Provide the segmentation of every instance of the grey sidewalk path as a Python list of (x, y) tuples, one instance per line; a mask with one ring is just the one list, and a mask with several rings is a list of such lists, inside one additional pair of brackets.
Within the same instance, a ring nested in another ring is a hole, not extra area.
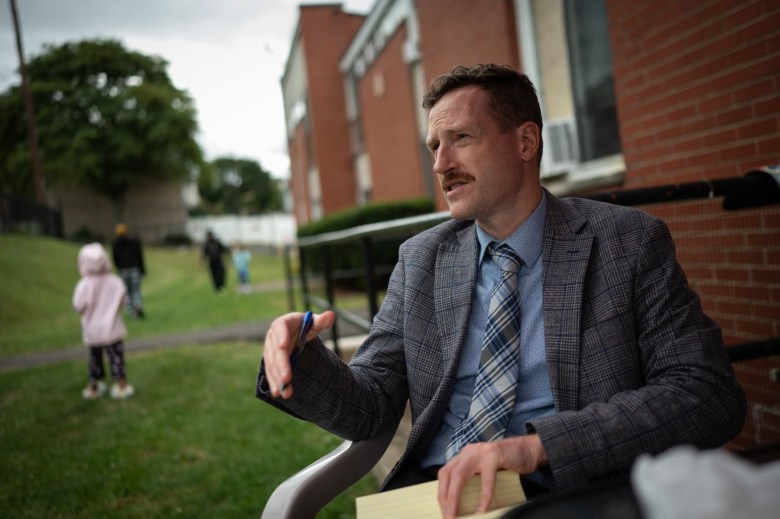
[[(175, 333), (165, 335), (139, 338), (130, 338), (125, 340), (125, 352), (141, 351), (186, 345), (238, 341), (263, 341), (271, 320), (254, 322), (233, 324), (210, 329)], [(77, 345), (62, 350), (15, 355), (0, 357), (0, 372), (12, 369), (39, 366), (70, 360), (85, 358), (85, 346)], [(286, 282), (280, 280), (263, 283), (253, 284), (253, 291), (259, 291), (279, 290), (287, 287)], [(339, 334), (347, 340), (350, 336), (364, 333), (348, 322), (339, 322)]]
[[(267, 332), (271, 321), (258, 321), (223, 326), (210, 329), (139, 338), (130, 338), (125, 341), (125, 352), (132, 352), (174, 347), (185, 345), (238, 341), (261, 342)], [(86, 348), (80, 345), (61, 350), (0, 357), (0, 371), (12, 369), (40, 366), (68, 360), (81, 359), (86, 358)], [(347, 322), (338, 324), (341, 336), (339, 343), (349, 344), (351, 336), (363, 333)]]
[[(270, 322), (260, 320), (260, 322), (236, 324), (211, 329), (171, 334), (167, 335), (129, 339), (125, 341), (125, 351), (130, 352), (166, 348), (185, 345), (211, 343), (229, 341), (262, 341), (268, 329)], [(0, 371), (9, 369), (31, 367), (45, 365), (62, 361), (86, 358), (86, 350), (85, 346), (76, 346), (61, 350), (0, 357)]]

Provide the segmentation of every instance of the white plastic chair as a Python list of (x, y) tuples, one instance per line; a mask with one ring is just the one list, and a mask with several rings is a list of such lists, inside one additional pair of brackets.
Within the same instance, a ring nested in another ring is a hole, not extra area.
[(387, 449), (393, 439), (395, 431), (390, 429), (371, 439), (353, 442), (345, 441), (337, 448), (287, 479), (275, 489), (265, 506), (261, 519), (314, 519), (319, 511), (333, 499), (359, 480), (375, 466)]

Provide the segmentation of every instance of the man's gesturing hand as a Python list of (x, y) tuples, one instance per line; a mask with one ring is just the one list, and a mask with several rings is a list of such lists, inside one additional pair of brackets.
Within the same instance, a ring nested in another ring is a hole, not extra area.
[[(263, 356), (265, 375), (268, 381), (272, 396), (288, 399), (293, 395), (291, 383), (293, 375), (290, 361), (290, 357), (294, 350), (301, 328), (303, 313), (295, 312), (286, 314), (274, 320), (271, 324), (265, 338)], [(331, 327), (335, 320), (335, 312), (327, 311), (320, 314), (313, 314), (313, 323), (304, 340), (309, 341), (316, 337), (320, 332)]]

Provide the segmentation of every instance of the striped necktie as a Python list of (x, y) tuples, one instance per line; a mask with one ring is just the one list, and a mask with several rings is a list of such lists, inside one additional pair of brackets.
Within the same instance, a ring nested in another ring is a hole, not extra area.
[(446, 460), (450, 459), (469, 443), (492, 441), (503, 437), (514, 406), (520, 349), (520, 310), (517, 283), (518, 272), (522, 261), (505, 243), (497, 247), (492, 241), (488, 246), (487, 253), (491, 254), (501, 269), (501, 280), (492, 293), (484, 340), (471, 404), (468, 415), (455, 430), (446, 449)]

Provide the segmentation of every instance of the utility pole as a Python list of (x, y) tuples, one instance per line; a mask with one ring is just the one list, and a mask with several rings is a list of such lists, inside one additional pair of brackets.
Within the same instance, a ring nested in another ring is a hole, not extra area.
[(20, 66), (25, 107), (25, 111), (32, 168), (36, 198), (38, 204), (47, 205), (45, 182), (40, 159), (37, 128), (29, 78), (27, 71), (20, 32), (16, 3), (16, 0), (9, 0), (15, 32), (17, 48)]

